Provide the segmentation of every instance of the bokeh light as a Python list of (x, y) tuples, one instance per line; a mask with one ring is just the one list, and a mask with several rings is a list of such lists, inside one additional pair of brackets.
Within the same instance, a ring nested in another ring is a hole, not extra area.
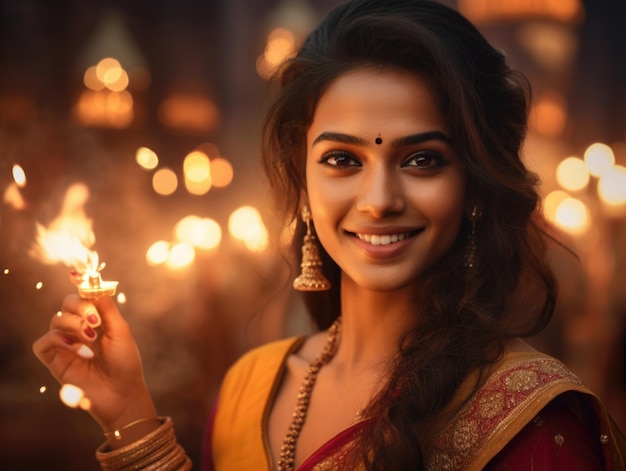
[(155, 169), (158, 165), (159, 161), (157, 154), (151, 149), (147, 147), (139, 147), (137, 150), (135, 159), (138, 164), (143, 168), (147, 170)]
[(17, 164), (15, 164), (12, 168), (12, 173), (13, 179), (18, 187), (22, 188), (26, 186), (27, 181), (25, 172), (21, 166)]
[(229, 218), (228, 225), (229, 232), (233, 238), (243, 241), (246, 247), (253, 252), (258, 252), (264, 250), (267, 246), (269, 242), (269, 236), (260, 214), (256, 209), (250, 206), (244, 206), (234, 211)]
[(170, 245), (167, 241), (161, 240), (155, 242), (150, 246), (146, 252), (146, 261), (148, 265), (152, 266), (156, 266), (162, 264), (166, 262), (169, 254), (169, 247)]
[(257, 72), (259, 76), (265, 79), (269, 79), (281, 64), (296, 51), (296, 40), (294, 34), (290, 31), (284, 28), (276, 28), (269, 33), (264, 52), (257, 60)]
[(191, 215), (180, 220), (176, 225), (174, 230), (176, 239), (181, 242), (185, 242), (197, 248), (208, 250), (216, 248), (220, 244), (222, 236), (222, 232), (221, 228), (217, 222), (209, 218), (201, 218), (197, 216)]
[(170, 248), (167, 260), (165, 262), (169, 269), (180, 270), (190, 265), (195, 259), (195, 251), (192, 245), (186, 242), (180, 242), (175, 244)]
[(557, 167), (556, 172), (556, 178), (558, 183), (565, 189), (572, 191), (576, 191), (584, 189), (588, 185), (590, 178), (589, 169), (583, 160), (575, 157), (568, 157), (561, 162)]
[(161, 168), (154, 173), (152, 180), (152, 185), (155, 192), (161, 195), (165, 196), (173, 194), (176, 190), (178, 186), (178, 178), (173, 170), (166, 168)]
[(207, 193), (210, 189), (212, 185), (211, 170), (210, 160), (207, 155), (199, 151), (193, 151), (184, 158), (183, 165), (183, 170), (185, 186), (188, 192), (195, 195), (202, 195)]
[(601, 143), (594, 143), (587, 148), (584, 154), (584, 160), (587, 165), (592, 176), (599, 177), (611, 168), (615, 163), (615, 157), (612, 149), (608, 145)]
[(616, 206), (626, 204), (626, 167), (620, 165), (616, 165), (609, 170), (604, 172), (598, 182), (598, 194), (601, 200), (607, 204)]
[(556, 209), (555, 220), (558, 226), (570, 233), (576, 235), (584, 234), (589, 228), (591, 220), (589, 209), (583, 202), (575, 198), (569, 197), (560, 202), (560, 203)]
[(227, 160), (223, 158), (217, 158), (210, 161), (211, 169), (212, 185), (216, 187), (221, 188), (228, 186), (232, 181), (234, 176), (234, 172), (232, 164)]

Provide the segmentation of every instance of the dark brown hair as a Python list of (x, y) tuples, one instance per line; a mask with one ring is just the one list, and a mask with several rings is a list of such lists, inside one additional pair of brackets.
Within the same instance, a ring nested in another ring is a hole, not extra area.
[[(369, 470), (422, 470), (426, 457), (424, 433), (433, 417), (440, 413), (469, 372), (482, 369), (501, 355), (507, 338), (535, 334), (549, 322), (554, 306), (557, 285), (545, 258), (545, 237), (538, 222), (537, 177), (524, 166), (520, 154), (526, 130), (530, 91), (526, 78), (508, 66), (504, 54), (492, 47), (471, 23), (453, 9), (429, 0), (353, 0), (333, 10), (306, 40), (296, 57), (287, 61), (276, 77), (278, 92), (264, 123), (261, 157), (264, 168), (274, 191), (284, 204), (285, 223), (296, 217), (301, 192), (305, 187), (306, 134), (319, 99), (333, 80), (350, 70), (365, 67), (386, 68), (414, 73), (426, 81), (435, 95), (456, 152), (463, 164), (468, 184), (468, 207), (477, 206), (482, 214), (476, 225), (477, 261), (473, 271), (463, 265), (471, 223), (465, 218), (455, 243), (448, 253), (428, 269), (415, 296), (419, 321), (401, 340), (399, 359), (389, 372), (387, 385), (367, 408), (375, 422), (361, 436), (357, 453)], [(331, 291), (306, 295), (307, 308), (319, 328), (326, 328), (340, 314), (338, 285), (341, 271), (322, 248), (325, 270), (334, 287)], [(294, 254), (298, 254), (300, 238), (294, 238)]]

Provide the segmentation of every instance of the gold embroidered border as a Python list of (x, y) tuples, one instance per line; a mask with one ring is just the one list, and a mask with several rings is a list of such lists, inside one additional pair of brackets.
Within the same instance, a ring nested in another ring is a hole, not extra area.
[[(533, 417), (555, 396), (571, 388), (580, 390), (585, 388), (584, 384), (558, 360), (550, 357), (539, 357), (535, 356), (531, 359), (523, 359), (512, 362), (503, 369), (495, 372), (456, 416), (453, 420), (446, 425), (434, 441), (427, 468), (434, 471), (452, 471), (473, 469), (472, 463), (481, 464), (477, 470), (487, 463), (477, 458), (489, 452), (488, 459), (493, 456)], [(497, 450), (492, 448), (496, 442)]]

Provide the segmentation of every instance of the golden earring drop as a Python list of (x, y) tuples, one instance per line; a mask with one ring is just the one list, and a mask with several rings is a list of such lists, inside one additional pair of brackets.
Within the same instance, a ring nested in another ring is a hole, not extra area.
[(476, 265), (477, 261), (476, 229), (476, 222), (479, 218), (481, 214), (477, 206), (474, 206), (470, 218), (472, 224), (471, 231), (468, 237), (468, 242), (467, 251), (465, 257), (465, 267), (470, 269), (474, 269)]
[(331, 285), (327, 278), (323, 274), (321, 270), (322, 262), (315, 242), (316, 238), (311, 231), (311, 214), (308, 206), (302, 207), (302, 218), (307, 228), (302, 249), (301, 274), (293, 281), (293, 288), (299, 291), (325, 291), (330, 289)]

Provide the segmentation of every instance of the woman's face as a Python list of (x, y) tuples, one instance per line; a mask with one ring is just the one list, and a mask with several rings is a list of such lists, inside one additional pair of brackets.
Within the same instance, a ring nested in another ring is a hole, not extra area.
[(448, 136), (444, 120), (428, 87), (417, 77), (406, 72), (357, 69), (337, 78), (319, 100), (307, 137), (306, 177), (308, 198), (316, 231), (321, 243), (347, 277), (363, 288), (376, 291), (388, 291), (403, 288), (417, 280), (422, 272), (449, 249), (457, 236), (464, 209), (465, 179), (462, 165), (454, 151)]

